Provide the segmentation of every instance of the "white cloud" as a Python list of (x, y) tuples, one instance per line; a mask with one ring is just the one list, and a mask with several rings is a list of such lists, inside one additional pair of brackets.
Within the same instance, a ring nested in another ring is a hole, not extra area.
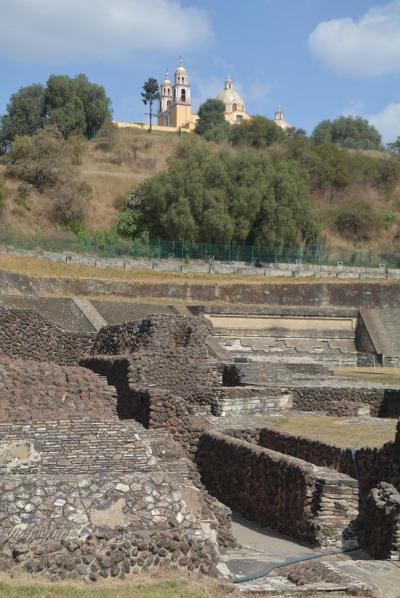
[(358, 21), (347, 18), (333, 20), (320, 23), (309, 37), (309, 45), (313, 53), (326, 65), (338, 72), (358, 76), (374, 76), (395, 73), (400, 73), (400, 0), (395, 0), (394, 2), (372, 8)]
[(0, 37), (0, 53), (22, 60), (37, 59), (46, 62), (63, 59), (71, 60), (96, 59), (132, 58), (135, 52), (140, 50), (177, 51), (181, 52), (194, 45), (205, 41), (211, 34), (211, 27), (207, 13), (202, 9), (195, 6), (183, 7), (180, 0), (1, 0)]
[(368, 117), (368, 119), (379, 131), (382, 135), (384, 142), (393, 142), (400, 134), (400, 103), (392, 102), (385, 107), (382, 111)]

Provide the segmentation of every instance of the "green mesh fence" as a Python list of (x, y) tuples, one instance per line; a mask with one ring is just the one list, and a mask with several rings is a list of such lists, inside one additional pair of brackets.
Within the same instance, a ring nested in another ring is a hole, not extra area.
[(0, 244), (18, 249), (38, 250), (63, 253), (67, 252), (113, 258), (119, 257), (124, 258), (181, 259), (188, 262), (192, 260), (234, 262), (258, 265), (278, 263), (298, 263), (336, 266), (339, 261), (347, 266), (374, 267), (382, 265), (386, 268), (400, 268), (400, 248), (398, 254), (375, 253), (364, 250), (352, 250), (346, 251), (330, 248), (322, 244), (318, 244), (299, 248), (281, 248), (273, 249), (244, 245), (223, 245), (203, 243), (191, 243), (179, 241), (152, 240), (145, 242), (138, 240), (124, 240), (107, 233), (91, 235), (83, 234), (68, 238), (45, 237), (39, 231), (32, 235), (23, 235), (10, 228), (0, 230)]

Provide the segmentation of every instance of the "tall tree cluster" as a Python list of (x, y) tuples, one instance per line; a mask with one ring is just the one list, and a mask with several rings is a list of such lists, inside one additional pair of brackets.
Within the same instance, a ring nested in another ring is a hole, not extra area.
[(134, 200), (121, 215), (119, 231), (130, 236), (137, 236), (145, 232), (151, 237), (196, 242), (254, 244), (266, 247), (288, 247), (314, 241), (319, 234), (314, 215), (313, 204), (309, 195), (307, 174), (292, 160), (282, 160), (275, 164), (263, 153), (253, 149), (245, 149), (239, 152), (223, 151), (211, 151), (207, 143), (197, 138), (190, 138), (182, 141), (174, 158), (170, 160), (167, 170), (147, 180), (134, 195)]
[(48, 80), (46, 86), (35, 84), (22, 88), (12, 95), (8, 104), (6, 114), (1, 117), (0, 126), (0, 148), (3, 152), (7, 150), (17, 135), (32, 135), (39, 129), (46, 125), (55, 125), (66, 139), (71, 133), (81, 134), (89, 138), (95, 135), (105, 122), (111, 119), (111, 106), (110, 101), (106, 94), (104, 87), (90, 82), (86, 76), (81, 74), (73, 78), (63, 75), (51, 75)]
[(375, 127), (368, 122), (368, 120), (358, 117), (347, 116), (347, 117), (342, 116), (332, 121), (326, 120), (320, 122), (313, 131), (312, 138), (317, 144), (332, 143), (348, 148), (357, 149), (376, 150), (381, 149), (382, 141), (382, 137)]

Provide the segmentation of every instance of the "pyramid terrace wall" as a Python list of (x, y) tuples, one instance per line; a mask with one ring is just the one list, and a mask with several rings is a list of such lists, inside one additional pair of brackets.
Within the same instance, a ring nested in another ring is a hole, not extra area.
[(14, 358), (19, 358), (41, 362), (53, 362), (63, 365), (77, 365), (79, 361), (85, 354), (89, 353), (94, 341), (95, 335), (90, 333), (66, 332), (33, 310), (27, 309), (10, 309), (0, 305), (0, 352)]

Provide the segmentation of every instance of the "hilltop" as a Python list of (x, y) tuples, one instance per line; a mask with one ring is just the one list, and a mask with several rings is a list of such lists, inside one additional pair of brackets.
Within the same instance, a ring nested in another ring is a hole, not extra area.
[[(393, 252), (400, 238), (400, 186), (392, 181), (394, 158), (380, 152), (340, 149), (344, 165), (347, 159), (353, 161), (347, 172), (331, 172), (335, 156), (313, 155), (306, 140), (288, 146), (277, 144), (264, 150), (276, 163), (282, 156), (294, 159), (309, 172), (311, 194), (316, 207), (317, 219), (330, 246), (350, 250), (354, 248), (369, 251)], [(168, 158), (172, 158), (183, 136), (173, 133), (147, 132), (136, 129), (120, 129), (91, 141), (81, 140), (77, 168), (81, 179), (91, 187), (86, 223), (89, 233), (109, 230), (114, 226), (127, 195), (146, 179), (166, 169)], [(49, 212), (49, 192), (30, 191), (28, 202), (19, 201), (17, 191), (19, 182), (5, 177), (5, 166), (0, 166), (0, 180), (6, 187), (8, 192), (1, 221), (3, 227), (12, 226), (13, 231), (31, 235), (36, 231), (50, 237), (70, 238), (74, 234), (53, 222)], [(240, 150), (225, 143), (215, 144), (210, 142), (208, 146), (211, 153), (223, 149), (233, 153)], [(371, 171), (378, 170), (382, 181), (376, 183)], [(389, 174), (385, 173), (385, 159), (388, 164)], [(400, 177), (400, 165), (394, 178)], [(359, 233), (351, 234), (355, 225)], [(310, 159), (315, 161), (310, 167)], [(386, 186), (386, 177), (390, 184)]]

